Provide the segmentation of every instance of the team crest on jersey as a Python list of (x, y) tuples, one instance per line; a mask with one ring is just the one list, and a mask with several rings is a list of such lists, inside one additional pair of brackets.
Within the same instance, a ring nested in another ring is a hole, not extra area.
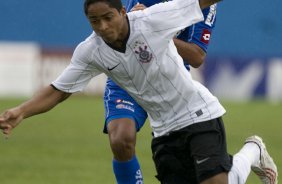
[(148, 63), (152, 60), (153, 56), (151, 52), (149, 51), (148, 47), (144, 42), (140, 41), (136, 41), (134, 44), (134, 48), (133, 46), (134, 51), (137, 56), (139, 61), (143, 63)]

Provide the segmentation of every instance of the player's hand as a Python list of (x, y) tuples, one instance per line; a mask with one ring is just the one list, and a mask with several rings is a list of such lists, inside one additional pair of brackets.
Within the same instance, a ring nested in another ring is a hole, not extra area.
[(2, 129), (3, 134), (7, 137), (11, 132), (13, 128), (14, 128), (22, 121), (23, 117), (21, 114), (20, 110), (18, 108), (14, 108), (6, 111), (2, 114), (0, 116), (0, 129)]
[(146, 6), (143, 4), (137, 3), (139, 4), (137, 4), (129, 11), (135, 11), (142, 10), (146, 9)]

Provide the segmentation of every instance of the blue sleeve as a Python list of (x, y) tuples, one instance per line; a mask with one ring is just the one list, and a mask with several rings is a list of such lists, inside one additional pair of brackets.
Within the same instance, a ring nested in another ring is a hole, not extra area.
[(141, 4), (143, 4), (147, 7), (149, 7), (156, 4), (164, 2), (164, 0), (126, 0), (126, 6), (125, 6), (128, 13), (138, 2)]
[(126, 0), (125, 7), (127, 12), (129, 12), (138, 2), (138, 0)]
[(208, 47), (212, 32), (215, 26), (216, 18), (216, 4), (209, 7), (210, 8), (203, 9), (204, 21), (200, 22), (189, 27), (181, 31), (181, 33), (176, 37), (184, 41), (196, 44), (206, 52)]

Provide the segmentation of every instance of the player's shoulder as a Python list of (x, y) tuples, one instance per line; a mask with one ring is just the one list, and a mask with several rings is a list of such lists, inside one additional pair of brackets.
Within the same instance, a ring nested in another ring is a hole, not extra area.
[(135, 33), (135, 31), (140, 30), (144, 30), (148, 28), (148, 22), (141, 21), (145, 19), (143, 18), (146, 18), (146, 14), (145, 16), (144, 11), (135, 11), (133, 12), (129, 12), (127, 13), (127, 17), (128, 19), (131, 32), (131, 34)]
[(217, 4), (214, 4), (208, 7), (203, 9), (202, 12), (204, 16), (205, 17), (209, 15), (210, 14), (211, 14), (215, 15), (216, 13), (217, 8)]
[(87, 54), (89, 52), (93, 52), (93, 50), (96, 50), (99, 46), (103, 44), (103, 42), (101, 38), (102, 37), (96, 36), (98, 35), (94, 32), (91, 33), (93, 34), (91, 34), (83, 41), (78, 44), (75, 50), (75, 52), (84, 53), (82, 54)]
[(84, 61), (90, 58), (91, 58), (93, 52), (95, 53), (99, 46), (103, 44), (101, 37), (97, 36), (95, 32), (94, 32), (83, 41), (78, 44), (74, 51), (72, 58), (72, 60), (84, 60)]
[(146, 16), (144, 12), (145, 11), (130, 11), (132, 12), (127, 12), (127, 16), (129, 21), (132, 22), (130, 21), (135, 21), (145, 16)]
[(100, 46), (103, 45), (104, 42), (103, 41), (101, 37), (99, 36), (93, 31), (87, 38), (78, 45), (79, 48), (86, 48), (84, 49), (90, 48), (92, 49)]
[(208, 26), (212, 28), (213, 28), (216, 21), (217, 5), (218, 4), (214, 4), (202, 10), (204, 18), (204, 19), (203, 23)]

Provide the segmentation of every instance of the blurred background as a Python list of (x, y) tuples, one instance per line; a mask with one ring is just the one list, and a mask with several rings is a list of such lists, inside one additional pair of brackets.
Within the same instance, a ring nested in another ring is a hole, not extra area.
[[(278, 10), (282, 2), (278, 0), (274, 0), (270, 3), (262, 0), (251, 0), (247, 1), (239, 0), (234, 2), (224, 1), (218, 5), (216, 27), (211, 38), (207, 59), (204, 66), (194, 74), (195, 78), (203, 83), (217, 96), (227, 99), (243, 100), (255, 97), (276, 101), (282, 101), (282, 59), (282, 31), (281, 14)], [(29, 96), (35, 89), (52, 81), (68, 63), (72, 53), (77, 44), (86, 38), (92, 31), (83, 13), (83, 1), (60, 1), (52, 0), (44, 1), (28, 0), (24, 1), (16, 0), (0, 1), (0, 81), (1, 85), (0, 96), (22, 95)], [(97, 79), (103, 82), (94, 82), (87, 88), (86, 92), (94, 93), (103, 91), (104, 77)]]
[[(282, 1), (244, 0), (230, 1), (226, 0), (218, 4), (216, 26), (212, 35), (205, 64), (196, 70), (192, 70), (193, 77), (207, 86), (222, 102), (227, 110), (225, 118), (230, 153), (236, 153), (248, 135), (257, 134), (262, 136), (270, 148), (270, 152), (276, 160), (278, 167), (282, 169), (282, 148), (280, 144), (282, 137), (280, 132), (282, 120), (282, 14), (278, 10), (282, 5)], [(44, 184), (50, 183), (54, 184), (91, 183), (114, 183), (111, 165), (111, 153), (108, 143), (107, 137), (102, 134), (104, 117), (102, 96), (106, 77), (101, 74), (91, 82), (84, 92), (61, 105), (51, 112), (37, 117), (25, 120), (26, 124), (17, 129), (8, 141), (0, 139), (0, 170), (1, 184), (20, 184), (29, 183)], [(83, 0), (70, 1), (52, 0), (45, 1), (31, 0), (1, 0), (0, 5), (0, 112), (25, 100), (41, 87), (50, 84), (66, 66), (69, 62), (76, 45), (86, 38), (92, 31), (83, 13)], [(148, 122), (140, 134), (138, 134), (137, 152), (140, 156), (146, 183), (156, 183), (154, 167), (151, 160), (150, 145), (151, 136)], [(256, 177), (252, 175), (248, 184), (260, 183)]]

